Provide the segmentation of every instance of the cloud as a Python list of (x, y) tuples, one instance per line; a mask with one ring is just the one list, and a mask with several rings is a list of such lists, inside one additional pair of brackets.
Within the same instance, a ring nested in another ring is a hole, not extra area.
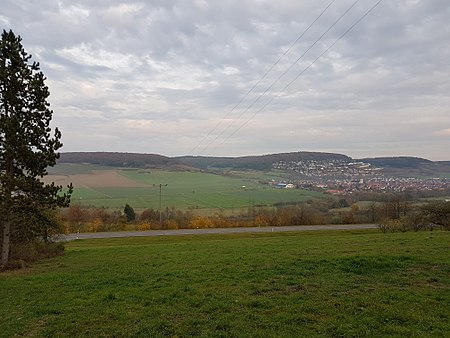
[(434, 135), (442, 137), (450, 137), (450, 128), (446, 128), (448, 129), (442, 129), (435, 132)]
[(243, 1), (161, 0), (153, 2), (108, 0), (94, 1), (82, 0), (40, 1), (41, 2), (6, 1), (2, 4), (1, 25), (22, 36), (25, 48), (39, 62), (48, 79), (55, 124), (62, 129), (66, 152), (95, 150), (153, 152), (168, 155), (183, 155), (194, 149), (213, 155), (240, 155), (303, 150), (318, 151), (333, 151), (359, 156), (408, 154), (436, 159), (448, 159), (449, 94), (450, 22), (450, 7), (447, 0), (424, 1), (414, 0), (385, 1), (311, 66), (313, 61), (374, 4), (375, 0), (359, 1), (319, 42), (309, 47), (353, 4), (351, 0), (335, 2), (282, 58), (274, 64), (327, 5), (329, 1)]

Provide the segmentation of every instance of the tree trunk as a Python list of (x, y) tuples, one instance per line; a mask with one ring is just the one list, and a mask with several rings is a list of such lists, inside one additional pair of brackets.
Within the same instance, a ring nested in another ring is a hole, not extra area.
[(9, 260), (10, 242), (10, 238), (11, 224), (9, 220), (6, 220), (3, 225), (3, 233), (2, 246), (1, 261), (1, 265), (5, 265), (7, 264)]
[(10, 211), (11, 205), (11, 191), (8, 186), (4, 190), (6, 189), (5, 200), (2, 204), (3, 214), (2, 221), (0, 221), (0, 225), (3, 231), (2, 232), (3, 236), (2, 240), (1, 265), (6, 265), (9, 260), (11, 229), (11, 215)]
[[(6, 170), (6, 179), (7, 177), (6, 185), (2, 187), (4, 194), (4, 201), (3, 206), (4, 217), (2, 226), (3, 230), (2, 246), (1, 261), (1, 265), (5, 265), (9, 262), (10, 245), (11, 223), (11, 213), (10, 213), (12, 194), (11, 183), (11, 179), (14, 174), (14, 170), (12, 156), (9, 156), (8, 151), (5, 156)], [(8, 114), (8, 110), (6, 105), (6, 114)]]

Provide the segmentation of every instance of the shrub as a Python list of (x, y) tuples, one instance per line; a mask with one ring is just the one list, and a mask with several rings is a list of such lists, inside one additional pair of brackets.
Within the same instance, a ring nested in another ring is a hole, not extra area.
[(151, 228), (151, 224), (147, 222), (141, 222), (137, 225), (136, 230), (140, 231), (144, 231), (152, 229)]
[(168, 220), (167, 222), (166, 220), (167, 229), (172, 229), (170, 230), (179, 229), (178, 224), (176, 220)]
[(210, 228), (214, 227), (214, 224), (210, 218), (206, 217), (197, 216), (190, 221), (190, 228), (194, 228), (192, 229), (199, 228)]
[(377, 225), (380, 230), (384, 233), (389, 232), (395, 232), (400, 231), (404, 232), (408, 230), (408, 227), (405, 221), (401, 219), (386, 219), (382, 221)]
[(438, 225), (447, 230), (450, 230), (450, 201), (433, 201), (423, 206), (421, 212), (424, 218), (430, 224), (434, 224)]
[(10, 259), (6, 265), (2, 266), (0, 266), (0, 271), (9, 270), (15, 270), (24, 268), (28, 265), (27, 264), (24, 260), (18, 260)]
[(4, 267), (7, 269), (17, 269), (25, 267), (31, 263), (35, 262), (41, 259), (54, 257), (59, 256), (64, 254), (64, 244), (60, 242), (46, 242), (37, 240), (29, 243), (20, 244), (16, 244), (11, 247), (10, 258), (10, 262)]

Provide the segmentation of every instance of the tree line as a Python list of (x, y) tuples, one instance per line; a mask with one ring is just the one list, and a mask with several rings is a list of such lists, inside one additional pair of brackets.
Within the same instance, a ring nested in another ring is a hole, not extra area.
[(392, 194), (384, 197), (384, 201), (359, 204), (347, 198), (320, 200), (312, 200), (304, 203), (286, 204), (281, 203), (271, 207), (250, 207), (242, 212), (230, 214), (222, 211), (218, 211), (210, 215), (203, 215), (187, 210), (180, 210), (173, 207), (168, 207), (161, 211), (150, 208), (137, 213), (128, 203), (122, 211), (103, 208), (84, 207), (78, 204), (74, 204), (67, 208), (60, 210), (58, 216), (61, 232), (67, 233), (130, 230), (149, 230), (199, 228), (234, 227), (251, 227), (268, 226), (272, 227), (297, 225), (340, 224), (352, 224), (369, 223), (378, 224), (381, 231), (400, 231), (442, 228), (450, 230), (450, 202), (440, 201), (435, 201), (419, 204), (406, 198), (405, 194)]

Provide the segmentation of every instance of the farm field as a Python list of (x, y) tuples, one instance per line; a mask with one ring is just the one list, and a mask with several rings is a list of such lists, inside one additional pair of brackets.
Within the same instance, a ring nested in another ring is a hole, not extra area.
[(361, 337), (445, 337), (450, 331), (450, 232), (435, 231), (431, 232), (383, 234), (375, 231), (355, 231), (216, 235), (89, 240), (81, 240), (67, 243), (65, 256), (45, 260), (29, 269), (0, 274), (0, 332), (2, 336), (65, 337), (185, 337), (189, 336), (210, 337)]
[(231, 211), (252, 206), (269, 206), (279, 202), (283, 203), (304, 201), (313, 198), (323, 198), (323, 194), (316, 192), (294, 189), (275, 189), (266, 184), (259, 183), (259, 177), (279, 177), (275, 174), (271, 175), (262, 173), (225, 176), (201, 172), (151, 170), (137, 169), (112, 168), (87, 165), (66, 165), (57, 165), (46, 179), (64, 186), (72, 182), (75, 188), (71, 202), (91, 206), (113, 208), (123, 208), (126, 203), (137, 209), (154, 208), (159, 208), (159, 185), (163, 184), (161, 203), (163, 207), (175, 207), (179, 209), (206, 210), (226, 210)]

